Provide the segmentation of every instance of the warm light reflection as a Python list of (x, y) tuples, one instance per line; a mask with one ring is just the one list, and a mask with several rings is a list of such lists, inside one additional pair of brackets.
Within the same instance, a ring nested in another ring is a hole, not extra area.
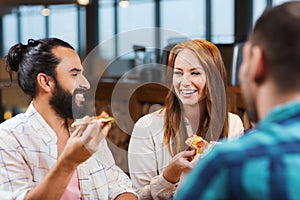
[(44, 16), (49, 16), (50, 14), (50, 9), (48, 8), (44, 8), (41, 10), (41, 14)]
[(80, 5), (88, 5), (90, 2), (90, 0), (77, 0), (77, 3)]
[(124, 8), (129, 6), (129, 4), (130, 4), (128, 0), (120, 0), (119, 5), (119, 6)]
[(9, 111), (6, 111), (3, 116), (4, 120), (7, 120), (11, 118), (12, 117), (12, 113), (9, 109)]

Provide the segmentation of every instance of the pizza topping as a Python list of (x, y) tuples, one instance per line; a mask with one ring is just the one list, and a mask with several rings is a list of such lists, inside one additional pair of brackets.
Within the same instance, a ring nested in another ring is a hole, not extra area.
[(109, 114), (104, 111), (102, 111), (100, 115), (96, 116), (96, 119), (99, 120), (99, 121), (104, 123), (109, 122), (114, 122), (114, 118), (109, 116)]
[(109, 116), (109, 114), (104, 111), (102, 111), (101, 114), (95, 117), (91, 117), (90, 119), (86, 121), (74, 122), (71, 124), (71, 127), (75, 127), (81, 125), (89, 124), (94, 122), (96, 120), (101, 122), (102, 123), (108, 123), (108, 122), (112, 123), (114, 122), (114, 118)]
[(201, 153), (207, 148), (209, 143), (200, 136), (196, 135), (192, 135), (192, 136), (188, 138), (185, 142), (187, 145), (195, 149), (196, 150), (196, 154), (200, 154)]

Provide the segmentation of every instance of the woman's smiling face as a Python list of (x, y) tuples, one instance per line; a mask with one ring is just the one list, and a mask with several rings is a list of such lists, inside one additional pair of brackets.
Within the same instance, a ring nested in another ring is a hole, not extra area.
[(196, 55), (190, 49), (185, 49), (178, 54), (174, 63), (173, 85), (175, 90), (176, 94), (181, 101), (183, 105), (190, 106), (198, 105), (199, 102), (205, 99), (206, 95), (204, 90), (206, 82), (206, 77), (205, 72), (201, 64)]

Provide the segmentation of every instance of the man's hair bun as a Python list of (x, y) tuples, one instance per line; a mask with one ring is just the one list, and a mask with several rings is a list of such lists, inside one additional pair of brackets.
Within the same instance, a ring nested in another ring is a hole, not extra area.
[(9, 68), (13, 71), (17, 72), (25, 54), (26, 54), (28, 45), (24, 45), (20, 43), (11, 47), (6, 57), (6, 63)]

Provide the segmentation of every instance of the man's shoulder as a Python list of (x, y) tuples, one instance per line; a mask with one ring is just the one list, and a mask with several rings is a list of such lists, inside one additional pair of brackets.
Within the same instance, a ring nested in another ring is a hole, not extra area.
[(32, 104), (30, 104), (25, 113), (20, 113), (9, 119), (5, 121), (0, 124), (0, 130), (5, 129), (16, 130), (22, 128), (23, 130), (24, 126), (37, 122), (35, 121), (38, 120), (37, 115), (38, 117), (38, 113), (37, 111)]
[(31, 130), (32, 124), (32, 120), (29, 120), (27, 115), (25, 114), (27, 113), (21, 113), (5, 121), (0, 124), (0, 137), (2, 138), (7, 137), (18, 138), (23, 137), (23, 135), (27, 132), (25, 131)]
[(229, 163), (234, 162), (242, 162), (247, 159), (247, 155), (251, 154), (253, 152), (257, 152), (264, 148), (261, 147), (267, 148), (270, 146), (277, 145), (273, 141), (271, 136), (267, 134), (266, 133), (265, 135), (263, 131), (257, 130), (253, 130), (248, 133), (237, 139), (232, 141), (228, 141), (224, 142), (220, 145), (216, 145), (212, 151), (213, 153), (214, 151), (214, 156), (217, 157), (223, 162)]
[(23, 116), (24, 118), (23, 114), (18, 114), (18, 115), (11, 118), (5, 121), (0, 124), (0, 138), (1, 148), (6, 149), (13, 149), (20, 145), (18, 144), (23, 141), (24, 141), (24, 134), (23, 130), (26, 129), (26, 123), (24, 123)]
[(26, 118), (24, 113), (20, 113), (22, 114), (19, 114), (5, 121), (0, 124), (0, 130), (8, 128), (13, 129), (14, 129), (19, 126), (19, 125), (24, 123), (25, 119)]
[(261, 128), (251, 130), (241, 137), (235, 140), (222, 143), (221, 145), (216, 145), (210, 153), (213, 153), (213, 160), (217, 159), (224, 164), (230, 165), (236, 163), (246, 163), (254, 161), (263, 158), (267, 159), (273, 156), (272, 152), (276, 152), (280, 151), (282, 155), (283, 154), (287, 155), (291, 151), (295, 151), (300, 152), (300, 138), (299, 134), (291, 132), (287, 135), (288, 130), (286, 129), (285, 131), (280, 129), (280, 134), (275, 126), (273, 131), (269, 126), (268, 128), (260, 129)]

